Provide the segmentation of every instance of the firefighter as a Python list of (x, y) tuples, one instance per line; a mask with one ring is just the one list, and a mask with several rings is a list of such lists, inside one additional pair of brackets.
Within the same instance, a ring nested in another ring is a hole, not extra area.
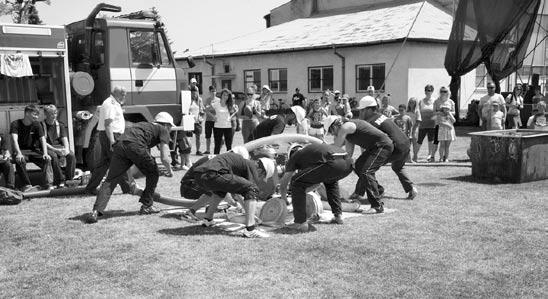
[[(274, 175), (276, 165), (272, 159), (265, 158), (261, 158), (257, 161), (247, 159), (233, 152), (228, 152), (217, 156), (194, 169), (194, 178), (199, 187), (207, 191), (210, 196), (217, 198), (216, 201), (225, 197), (227, 193), (241, 194), (244, 198), (244, 208), (246, 212), (246, 228), (243, 234), (244, 237), (253, 238), (261, 238), (268, 237), (268, 234), (263, 231), (256, 228), (254, 216), (259, 195), (259, 189), (256, 183), (260, 180), (267, 180)], [(213, 225), (212, 221), (201, 223), (207, 226)]]
[(258, 124), (253, 131), (252, 136), (253, 139), (258, 139), (260, 138), (283, 133), (286, 125), (294, 123), (301, 124), (304, 119), (305, 119), (306, 113), (302, 107), (298, 106), (294, 106), (290, 108), (285, 110), (283, 114), (276, 114), (269, 116)]
[(346, 151), (349, 157), (352, 157), (356, 145), (365, 149), (355, 163), (354, 167), (355, 171), (359, 178), (354, 193), (359, 194), (367, 193), (367, 198), (371, 206), (370, 210), (364, 211), (365, 214), (376, 214), (385, 212), (383, 204), (380, 200), (380, 195), (378, 183), (375, 174), (378, 169), (387, 162), (393, 151), (393, 142), (387, 135), (367, 122), (362, 120), (346, 119), (339, 116), (328, 116), (324, 121), (324, 126), (325, 130), (335, 136), (334, 145), (339, 147), (346, 146)]
[(287, 202), (287, 187), (290, 180), (291, 182), (292, 202), (294, 218), (294, 224), (287, 227), (303, 232), (309, 231), (309, 224), (305, 221), (307, 220), (306, 209), (306, 189), (316, 184), (323, 183), (326, 189), (327, 199), (334, 216), (329, 223), (343, 224), (342, 213), (338, 181), (349, 175), (352, 171), (352, 158), (348, 156), (346, 152), (339, 147), (322, 143), (324, 144), (311, 144), (304, 147), (301, 145), (295, 145), (290, 147), (284, 175), (280, 181), (280, 193), (282, 198)]
[(171, 163), (169, 145), (170, 139), (169, 132), (174, 125), (172, 116), (166, 112), (161, 112), (156, 115), (153, 123), (145, 122), (141, 122), (128, 129), (124, 134), (114, 145), (113, 155), (109, 166), (107, 178), (100, 188), (91, 214), (88, 222), (93, 223), (97, 222), (98, 217), (102, 215), (108, 203), (114, 187), (119, 180), (124, 179), (127, 171), (134, 164), (146, 177), (146, 186), (139, 200), (142, 204), (139, 214), (149, 214), (161, 212), (159, 209), (153, 206), (153, 197), (159, 177), (160, 173), (154, 157), (150, 156), (149, 149), (159, 145), (162, 163), (166, 169), (168, 177), (173, 175), (170, 164)]
[[(377, 112), (377, 102), (369, 97), (365, 97), (360, 100), (358, 108), (360, 112), (360, 119), (367, 121), (376, 128), (388, 135), (394, 144), (394, 149), (392, 154), (389, 159), (392, 169), (397, 175), (404, 190), (407, 195), (407, 199), (411, 200), (415, 198), (418, 192), (404, 170), (404, 165), (409, 158), (410, 150), (410, 141), (409, 139), (394, 122), (393, 120), (383, 114)], [(383, 187), (379, 185), (380, 192), (383, 193)], [(363, 196), (363, 194), (354, 194), (358, 196)]]

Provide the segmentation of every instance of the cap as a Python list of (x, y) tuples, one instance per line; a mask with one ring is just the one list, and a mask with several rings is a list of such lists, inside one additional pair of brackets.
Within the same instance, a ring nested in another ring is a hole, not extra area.
[(241, 156), (245, 159), (249, 159), (250, 156), (248, 151), (245, 147), (241, 146), (237, 146), (232, 148), (232, 152), (233, 152)]
[(264, 85), (263, 84), (262, 89), (267, 89), (270, 93), (271, 91), (271, 90), (268, 85)]
[(190, 83), (197, 83), (197, 80), (195, 78), (191, 78), (190, 81)]
[(300, 106), (296, 106), (298, 105), (290, 107), (291, 111), (292, 110), (296, 117), (297, 122), (300, 124), (302, 123), (306, 116), (306, 111)]
[(165, 112), (160, 112), (155, 116), (154, 121), (158, 123), (165, 123), (169, 124), (174, 127), (173, 118), (169, 113)]
[(266, 172), (265, 181), (272, 177), (274, 174), (276, 166), (274, 160), (267, 158), (259, 158), (259, 162), (260, 160)]
[(367, 91), (373, 91), (374, 93), (375, 89), (374, 86), (368, 86)]
[(341, 92), (338, 90), (336, 90), (332, 93), (336, 94), (340, 94)]
[(329, 132), (329, 129), (334, 122), (339, 119), (340, 119), (340, 116), (336, 115), (330, 115), (326, 117), (323, 122), (323, 125), (326, 132)]
[(288, 149), (287, 156), (288, 159), (296, 152), (300, 150), (304, 147), (302, 144), (296, 143), (294, 143), (290, 145)]
[(377, 102), (373, 97), (369, 96), (364, 96), (359, 102), (359, 104), (357, 108), (359, 110), (370, 107), (375, 107), (377, 106)]
[(344, 94), (342, 97), (342, 99), (344, 99), (349, 100), (350, 98), (348, 94)]
[[(442, 103), (444, 104), (440, 105), (440, 109), (442, 108), (451, 109), (451, 107), (450, 103)], [(493, 104), (499, 105), (498, 104), (497, 102), (494, 102), (490, 104), (494, 105)]]

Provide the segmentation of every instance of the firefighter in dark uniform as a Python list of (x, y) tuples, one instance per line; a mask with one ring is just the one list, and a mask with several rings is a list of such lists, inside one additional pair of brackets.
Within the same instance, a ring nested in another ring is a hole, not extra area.
[(291, 181), (292, 202), (294, 218), (294, 223), (288, 227), (304, 232), (309, 231), (309, 226), (307, 222), (306, 207), (306, 189), (316, 184), (323, 183), (326, 189), (327, 199), (334, 216), (330, 223), (343, 224), (342, 213), (338, 181), (349, 175), (352, 171), (352, 158), (348, 156), (346, 152), (339, 147), (333, 145), (323, 144), (310, 144), (303, 148), (301, 145), (292, 146), (289, 151), (289, 159), (286, 164), (285, 172), (280, 182), (280, 191), (282, 199), (286, 200), (288, 182)]
[(268, 117), (262, 121), (257, 125), (253, 131), (252, 136), (254, 140), (260, 138), (283, 133), (286, 125), (295, 123), (300, 124), (305, 118), (305, 111), (299, 106), (295, 106), (284, 110), (282, 114), (275, 114)]
[(173, 175), (170, 165), (171, 161), (170, 156), (169, 144), (170, 140), (169, 132), (174, 125), (172, 116), (166, 112), (159, 112), (155, 118), (155, 122), (151, 123), (147, 122), (141, 122), (128, 129), (113, 146), (113, 154), (108, 171), (107, 178), (100, 188), (91, 214), (88, 221), (91, 223), (97, 222), (98, 217), (102, 215), (107, 205), (113, 190), (119, 180), (124, 179), (127, 171), (134, 164), (146, 177), (146, 186), (139, 200), (142, 204), (139, 214), (147, 214), (158, 213), (160, 210), (153, 206), (153, 196), (156, 188), (160, 173), (154, 157), (150, 155), (149, 149), (159, 145), (162, 163), (168, 172), (168, 177)]
[(355, 171), (359, 178), (356, 187), (355, 194), (360, 194), (367, 193), (367, 198), (371, 206), (370, 210), (364, 211), (365, 214), (375, 214), (384, 212), (383, 204), (380, 200), (380, 194), (377, 180), (375, 174), (378, 169), (387, 162), (393, 151), (393, 142), (386, 134), (377, 129), (367, 122), (362, 120), (348, 120), (339, 116), (328, 116), (324, 122), (324, 129), (335, 136), (334, 145), (341, 147), (345, 145), (348, 156), (352, 157), (355, 145), (357, 145), (365, 149), (355, 163), (354, 167)]
[(194, 177), (197, 184), (203, 189), (208, 191), (208, 195), (213, 197), (224, 198), (227, 193), (241, 194), (244, 198), (244, 208), (246, 212), (246, 229), (243, 237), (256, 238), (268, 237), (269, 235), (255, 227), (255, 212), (259, 191), (257, 184), (258, 180), (266, 180), (274, 175), (276, 165), (272, 159), (265, 158), (261, 158), (257, 161), (250, 160), (232, 152), (228, 152), (217, 156), (194, 169)]
[[(394, 150), (389, 160), (391, 163), (391, 167), (398, 177), (405, 192), (408, 194), (407, 199), (411, 200), (415, 198), (418, 192), (404, 170), (404, 166), (409, 157), (410, 149), (410, 140), (394, 122), (393, 120), (380, 113), (377, 112), (377, 103), (369, 97), (365, 97), (360, 100), (358, 109), (360, 109), (360, 119), (367, 121), (376, 128), (388, 135), (394, 144)], [(380, 191), (382, 195), (384, 189), (379, 185)]]

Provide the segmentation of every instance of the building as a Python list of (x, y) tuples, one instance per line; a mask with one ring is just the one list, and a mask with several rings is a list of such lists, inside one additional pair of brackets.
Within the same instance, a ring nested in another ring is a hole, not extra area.
[[(289, 102), (296, 87), (308, 98), (319, 98), (324, 89), (338, 90), (360, 99), (370, 84), (378, 90), (382, 89), (391, 94), (393, 105), (404, 103), (411, 97), (422, 97), (425, 84), (432, 84), (437, 88), (449, 85), (450, 79), (444, 67), (445, 52), (452, 25), (453, 1), (445, 0), (430, 1), (316, 0), (293, 0), (272, 10), (265, 18), (267, 26), (264, 30), (226, 41), (213, 44), (210, 48), (190, 51), (197, 65), (187, 70), (190, 78), (195, 77), (202, 85), (213, 85), (237, 91), (244, 91), (245, 87), (254, 84), (258, 86), (268, 84), (275, 94), (274, 98)], [(484, 68), (462, 76), (460, 110), (466, 110), (471, 99), (478, 99), (487, 92), (484, 88), (487, 81)], [(507, 82), (502, 82), (501, 86), (508, 86)], [(186, 66), (179, 57), (182, 67)]]

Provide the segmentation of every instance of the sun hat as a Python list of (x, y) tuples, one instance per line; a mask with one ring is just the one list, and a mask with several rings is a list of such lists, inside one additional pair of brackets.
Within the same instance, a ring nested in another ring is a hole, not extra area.
[(154, 121), (158, 123), (165, 123), (170, 124), (173, 128), (175, 125), (173, 121), (173, 118), (169, 113), (165, 112), (160, 112), (155, 116)]

